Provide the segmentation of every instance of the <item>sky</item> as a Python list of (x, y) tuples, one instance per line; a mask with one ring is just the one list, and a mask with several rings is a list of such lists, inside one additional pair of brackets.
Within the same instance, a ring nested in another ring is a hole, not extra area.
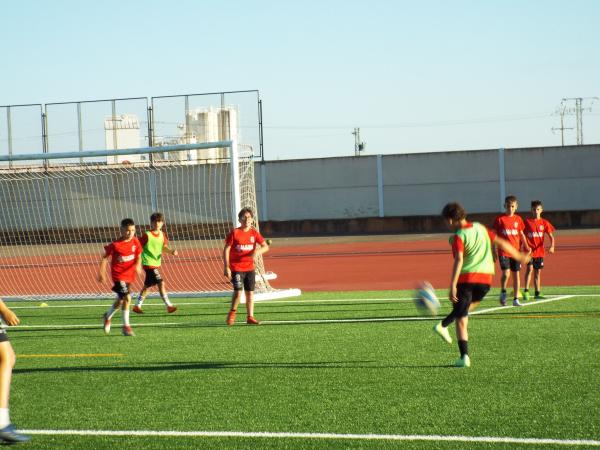
[[(223, 1), (162, 0), (46, 1), (23, 0), (3, 2), (0, 14), (0, 105), (12, 105), (246, 90), (258, 90), (263, 104), (264, 159), (277, 160), (354, 155), (354, 128), (359, 127), (365, 155), (561, 145), (559, 109), (562, 98), (583, 98), (583, 143), (600, 143), (600, 101), (590, 97), (600, 97), (600, 25), (600, 0), (505, 0), (405, 1), (305, 0), (301, 2), (237, 0)], [(565, 145), (576, 145), (576, 130), (564, 129)], [(566, 111), (564, 128), (575, 127), (575, 116)], [(1, 143), (6, 129), (0, 122), (0, 153), (6, 152)]]

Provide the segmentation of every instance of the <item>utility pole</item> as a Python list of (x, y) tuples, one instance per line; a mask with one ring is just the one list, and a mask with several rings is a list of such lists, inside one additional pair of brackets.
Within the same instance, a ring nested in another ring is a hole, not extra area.
[(360, 128), (356, 127), (351, 134), (354, 135), (355, 139), (355, 144), (354, 148), (355, 152), (354, 155), (356, 156), (360, 156), (360, 152), (364, 150), (366, 146), (366, 144), (365, 143), (360, 141)]
[[(594, 101), (598, 100), (598, 97), (578, 97), (574, 98), (562, 98), (561, 106), (569, 102), (574, 102), (574, 107), (570, 108), (566, 108), (565, 111), (570, 114), (574, 114), (576, 118), (576, 126), (577, 140), (576, 138), (577, 145), (583, 145), (584, 142), (583, 137), (583, 121), (582, 123), (583, 112), (586, 111), (590, 112), (592, 110), (591, 105)], [(584, 108), (583, 106), (584, 101), (590, 101), (590, 107)]]
[(559, 113), (560, 117), (560, 127), (558, 128), (552, 128), (550, 129), (554, 132), (556, 130), (560, 130), (561, 134), (561, 146), (564, 146), (564, 130), (571, 130), (574, 128), (572, 127), (565, 127), (564, 124), (564, 117), (566, 110), (566, 106), (564, 101), (562, 101), (557, 111)]

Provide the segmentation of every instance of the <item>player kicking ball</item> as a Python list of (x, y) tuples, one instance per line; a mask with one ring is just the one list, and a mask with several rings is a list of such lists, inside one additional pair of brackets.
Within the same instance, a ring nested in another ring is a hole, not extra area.
[(255, 271), (254, 258), (268, 251), (269, 247), (262, 236), (253, 226), (253, 211), (249, 208), (244, 208), (237, 214), (241, 226), (232, 230), (226, 238), (223, 252), (224, 274), (232, 283), (234, 291), (232, 295), (231, 308), (227, 316), (226, 323), (229, 327), (234, 324), (238, 305), (244, 292), (246, 297), (246, 308), (247, 314), (246, 323), (250, 325), (260, 325), (254, 317), (253, 292), (255, 288)]
[(129, 306), (131, 301), (130, 290), (130, 285), (135, 279), (136, 273), (141, 276), (142, 272), (140, 255), (143, 250), (139, 241), (135, 236), (136, 230), (134, 221), (129, 218), (121, 220), (120, 237), (105, 247), (105, 254), (101, 261), (98, 276), (99, 283), (104, 283), (106, 278), (106, 269), (110, 259), (111, 273), (112, 279), (114, 284), (112, 289), (117, 295), (117, 299), (104, 315), (104, 330), (106, 334), (110, 333), (111, 325), (111, 320), (117, 310), (121, 307), (123, 316), (123, 327), (122, 332), (124, 336), (134, 336), (129, 320)]
[(162, 253), (164, 252), (177, 257), (177, 251), (169, 248), (167, 235), (162, 230), (164, 223), (164, 214), (156, 212), (150, 216), (151, 226), (151, 230), (146, 232), (142, 237), (140, 242), (143, 247), (142, 256), (142, 265), (146, 275), (143, 288), (138, 297), (135, 305), (132, 310), (139, 315), (143, 313), (142, 307), (149, 288), (158, 285), (159, 293), (167, 309), (168, 314), (177, 311), (177, 307), (170, 302), (165, 283), (159, 270), (161, 265), (162, 257)]
[(456, 362), (456, 367), (470, 367), (471, 363), (468, 351), (468, 326), (469, 312), (478, 306), (490, 289), (494, 272), (493, 246), (496, 246), (518, 262), (526, 264), (530, 258), (528, 254), (520, 253), (511, 243), (495, 234), (480, 223), (467, 221), (465, 209), (458, 203), (449, 203), (442, 209), (442, 216), (447, 226), (453, 233), (450, 239), (454, 259), (449, 292), (449, 299), (452, 303), (452, 311), (440, 322), (435, 325), (433, 330), (447, 343), (453, 342), (447, 327), (456, 320), (456, 333), (460, 357)]

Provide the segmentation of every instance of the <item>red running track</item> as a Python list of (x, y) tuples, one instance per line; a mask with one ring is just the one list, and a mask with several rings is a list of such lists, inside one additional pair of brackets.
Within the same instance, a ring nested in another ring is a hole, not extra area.
[[(278, 274), (278, 278), (271, 283), (275, 288), (299, 288), (305, 291), (397, 290), (414, 288), (418, 280), (427, 280), (439, 288), (448, 286), (451, 272), (452, 258), (446, 234), (427, 239), (399, 240), (380, 241), (324, 244), (314, 245), (306, 238), (307, 245), (292, 244), (278, 247), (276, 240), (265, 257), (265, 268)], [(556, 253), (545, 256), (545, 266), (542, 272), (542, 286), (600, 285), (600, 233), (576, 234), (556, 235)], [(499, 276), (497, 272), (493, 287), (499, 286)], [(521, 284), (524, 278), (524, 267), (521, 272)]]

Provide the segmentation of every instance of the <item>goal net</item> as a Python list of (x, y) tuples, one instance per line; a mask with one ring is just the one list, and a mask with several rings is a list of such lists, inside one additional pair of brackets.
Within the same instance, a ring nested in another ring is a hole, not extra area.
[[(248, 146), (237, 146), (235, 140), (200, 144), (178, 145), (155, 148), (31, 155), (24, 156), (30, 165), (0, 166), (0, 296), (29, 299), (78, 298), (101, 298), (112, 297), (110, 281), (101, 285), (97, 280), (98, 269), (104, 246), (119, 236), (120, 220), (129, 216), (136, 222), (138, 235), (150, 229), (149, 216), (157, 210), (165, 215), (165, 231), (170, 239), (170, 247), (178, 250), (178, 256), (164, 255), (162, 271), (171, 296), (221, 296), (230, 294), (232, 288), (223, 275), (222, 254), (225, 236), (237, 223), (237, 211), (246, 205), (257, 211), (254, 178), (252, 149)], [(257, 258), (256, 300), (300, 295), (296, 289), (279, 290), (272, 288), (268, 280), (275, 276), (266, 271), (262, 258)], [(140, 289), (142, 280), (133, 285), (133, 291)], [(44, 162), (31, 165), (33, 158)], [(130, 155), (146, 155), (140, 159)]]

